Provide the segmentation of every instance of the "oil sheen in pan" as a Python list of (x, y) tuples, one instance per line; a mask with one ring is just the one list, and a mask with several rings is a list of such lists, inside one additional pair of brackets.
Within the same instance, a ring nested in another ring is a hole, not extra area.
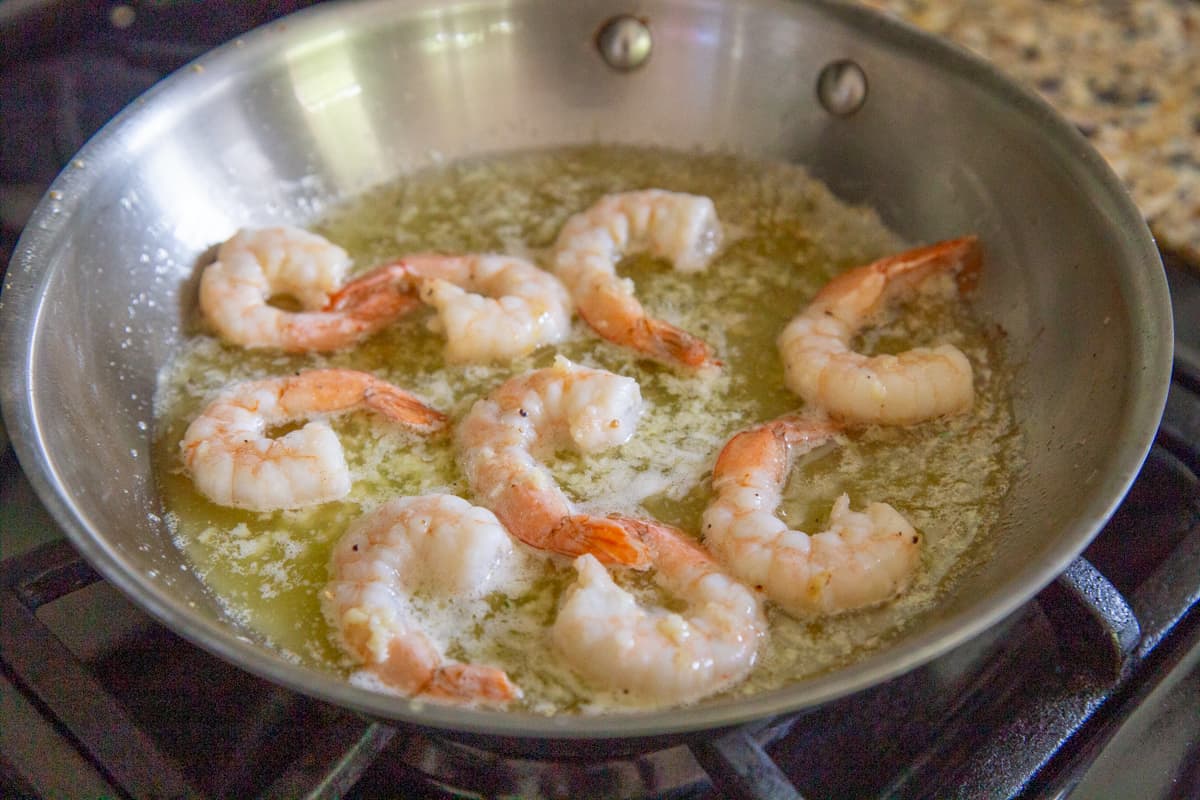
[[(622, 147), (594, 147), (513, 154), (439, 166), (404, 178), (336, 208), (314, 227), (352, 253), (358, 270), (407, 252), (501, 252), (532, 257), (542, 264), (565, 218), (609, 192), (656, 187), (711, 196), (726, 230), (726, 244), (707, 272), (684, 276), (649, 258), (630, 257), (621, 266), (649, 311), (714, 344), (726, 366), (716, 378), (698, 379), (638, 359), (600, 340), (576, 320), (570, 340), (503, 366), (447, 366), (428, 312), (417, 313), (352, 350), (323, 356), (249, 352), (220, 344), (200, 328), (161, 375), (157, 398), (156, 470), (177, 543), (213, 591), (244, 626), (289, 658), (350, 676), (353, 671), (321, 614), (318, 593), (326, 581), (330, 548), (353, 518), (394, 496), (439, 491), (470, 495), (454, 461), (451, 437), (422, 438), (386, 429), (362, 414), (336, 421), (356, 481), (348, 499), (307, 510), (260, 514), (216, 507), (197, 494), (182, 470), (177, 446), (184, 429), (212, 392), (230, 381), (325, 365), (366, 369), (411, 390), (456, 420), (481, 396), (510, 375), (550, 364), (555, 353), (637, 379), (647, 406), (635, 438), (623, 448), (584, 459), (560, 453), (550, 465), (561, 485), (588, 510), (648, 513), (697, 534), (713, 459), (731, 432), (794, 409), (802, 402), (784, 388), (775, 338), (786, 322), (833, 274), (906, 246), (868, 209), (845, 206), (797, 166), (724, 155)], [(1021, 464), (1001, 337), (964, 304), (925, 299), (865, 334), (856, 346), (880, 353), (936, 342), (952, 342), (965, 352), (975, 368), (977, 397), (971, 414), (905, 428), (870, 428), (851, 433), (845, 446), (826, 448), (806, 458), (793, 472), (780, 513), (792, 528), (819, 531), (837, 494), (848, 492), (854, 509), (879, 500), (896, 506), (927, 537), (920, 573), (905, 596), (881, 607), (817, 622), (801, 622), (771, 610), (771, 635), (749, 680), (728, 692), (739, 695), (776, 687), (844, 665), (886, 641), (933, 604), (953, 574), (985, 555), (1000, 502)], [(525, 691), (524, 707), (543, 713), (603, 709), (623, 702), (591, 691), (560, 666), (546, 636), (559, 596), (574, 574), (567, 563), (531, 556), (516, 594), (495, 594), (471, 605), (419, 600), (434, 631), (452, 639), (449, 656), (502, 666)], [(656, 594), (651, 582), (636, 574), (621, 580), (648, 598)]]

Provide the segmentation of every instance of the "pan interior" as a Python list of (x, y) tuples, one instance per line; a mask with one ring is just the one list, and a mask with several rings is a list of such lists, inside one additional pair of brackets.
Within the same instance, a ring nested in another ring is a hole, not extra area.
[[(96, 137), (56, 182), (17, 248), (4, 297), (4, 411), (9, 431), (39, 493), (81, 551), (141, 604), (200, 644), (265, 676), (372, 714), (476, 733), (567, 738), (586, 734), (619, 738), (712, 727), (806, 706), (861, 688), (929, 659), (1017, 607), (1080, 552), (1123, 494), (1145, 455), (1163, 402), (1171, 357), (1168, 302), (1160, 265), (1144, 226), (1106, 168), (1065, 123), (981, 65), (890, 22), (836, 5), (771, 2), (648, 2), (640, 8), (654, 32), (655, 53), (640, 71), (616, 74), (593, 53), (591, 37), (608, 14), (606, 2), (398, 3), (380, 1), (320, 6), (217, 50), (155, 89)], [(848, 669), (760, 697), (632, 718), (544, 718), (438, 708), (384, 699), (287, 662), (243, 635), (191, 574), (164, 527), (150, 462), (156, 372), (184, 338), (195, 298), (195, 266), (208, 249), (244, 225), (311, 222), (333, 204), (423, 165), (467, 156), (596, 141), (721, 150), (802, 163), (847, 202), (868, 204), (908, 241), (932, 241), (974, 230), (986, 245), (986, 267), (977, 302), (980, 315), (1004, 330), (1017, 372), (1016, 414), (1025, 434), (1028, 468), (1010, 491), (991, 554), (949, 591), (944, 603), (891, 647)], [(826, 62), (851, 57), (869, 76), (869, 100), (850, 117), (831, 117), (813, 100), (816, 77)]]

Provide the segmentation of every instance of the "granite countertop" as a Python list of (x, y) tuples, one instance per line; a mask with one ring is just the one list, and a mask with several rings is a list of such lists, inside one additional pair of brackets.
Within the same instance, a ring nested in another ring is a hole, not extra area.
[(1084, 133), (1127, 186), (1163, 249), (1200, 268), (1200, 2), (1189, 0), (861, 0), (865, 4), (943, 36), (990, 60), (1007, 74), (1038, 92)]

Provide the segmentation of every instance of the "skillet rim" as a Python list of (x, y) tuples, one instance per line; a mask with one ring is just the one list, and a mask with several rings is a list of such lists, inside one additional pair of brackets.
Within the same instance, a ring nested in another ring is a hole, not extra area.
[[(322, 671), (292, 664), (239, 637), (233, 629), (194, 616), (166, 590), (148, 581), (103, 544), (105, 537), (87, 522), (55, 473), (42, 443), (32, 378), (37, 333), (59, 240), (72, 204), (80, 201), (98, 170), (66, 170), (56, 178), (23, 232), (10, 263), (0, 301), (0, 372), (5, 376), (0, 402), (16, 454), (39, 498), (81, 554), (128, 597), (162, 623), (196, 645), (271, 682), (375, 718), (462, 734), (523, 739), (624, 740), (677, 736), (731, 727), (773, 716), (799, 712), (882, 683), (926, 663), (973, 638), (1018, 609), (1055, 578), (1084, 550), (1125, 496), (1148, 453), (1164, 407), (1170, 379), (1173, 342), (1169, 292), (1157, 249), (1140, 213), (1116, 175), (1086, 139), (1041, 98), (1015, 83), (980, 57), (876, 11), (831, 0), (807, 0), (822, 13), (885, 44), (959, 75), (1040, 126), (1048, 142), (1077, 155), (1077, 172), (1091, 190), (1100, 192), (1120, 215), (1109, 220), (1128, 257), (1124, 291), (1134, 324), (1141, 313), (1152, 326), (1131, 325), (1131, 355), (1143, 372), (1128, 379), (1131, 390), (1124, 420), (1131, 434), (1113, 454), (1112, 465), (1069, 526), (1059, 531), (1054, 545), (1035, 568), (988, 607), (976, 605), (847, 666), (803, 682), (752, 696), (660, 711), (553, 717), (523, 712), (464, 709), (391, 697), (353, 686)], [(387, 0), (321, 3), (265, 25), (207, 53), (162, 80), (107, 123), (71, 161), (97, 162), (140, 109), (205, 72), (218, 72), (222, 62), (269, 46), (282, 21), (292, 32), (337, 14), (368, 14), (371, 6), (393, 4)], [(683, 5), (713, 5), (707, 0), (682, 0)]]

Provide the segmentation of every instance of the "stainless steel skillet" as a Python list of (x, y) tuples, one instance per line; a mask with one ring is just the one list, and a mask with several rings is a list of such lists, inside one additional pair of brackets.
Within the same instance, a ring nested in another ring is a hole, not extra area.
[[(861, 9), (827, 2), (643, 0), (631, 7), (598, 0), (479, 2), (365, 0), (317, 6), (210, 53), (139, 99), (91, 141), (52, 186), (23, 235), (0, 297), (0, 351), (5, 422), (23, 466), (42, 499), (75, 545), (112, 582), (167, 625), (206, 649), (273, 681), (371, 715), (466, 737), (540, 746), (672, 739), (806, 708), (872, 686), (935, 657), (999, 621), (1053, 579), (1089, 542), (1127, 490), (1150, 445), (1165, 398), (1171, 352), (1169, 301), (1161, 264), (1143, 221), (1109, 170), (1076, 132), (1039, 101), (963, 52)], [(182, 337), (181, 322), (195, 292), (188, 280), (199, 255), (242, 225), (307, 221), (324, 205), (436, 159), (595, 140), (732, 150), (803, 163), (847, 201), (869, 203), (901, 234), (918, 242), (978, 232), (989, 254), (977, 302), (980, 313), (1004, 327), (1019, 370), (1016, 409), (1025, 431), (1029, 467), (1008, 496), (990, 560), (959, 576), (939, 607), (887, 647), (853, 665), (782, 690), (673, 711), (618, 716), (558, 717), (449, 708), (386, 698), (290, 663), (237, 628), (184, 564), (161, 520), (150, 461), (154, 376)], [(606, 19), (629, 10), (648, 23), (654, 48), (641, 68), (616, 71), (599, 56), (594, 37)], [(866, 84), (856, 86), (853, 65), (824, 73), (836, 92), (818, 93), (825, 67), (844, 60), (862, 69)]]

